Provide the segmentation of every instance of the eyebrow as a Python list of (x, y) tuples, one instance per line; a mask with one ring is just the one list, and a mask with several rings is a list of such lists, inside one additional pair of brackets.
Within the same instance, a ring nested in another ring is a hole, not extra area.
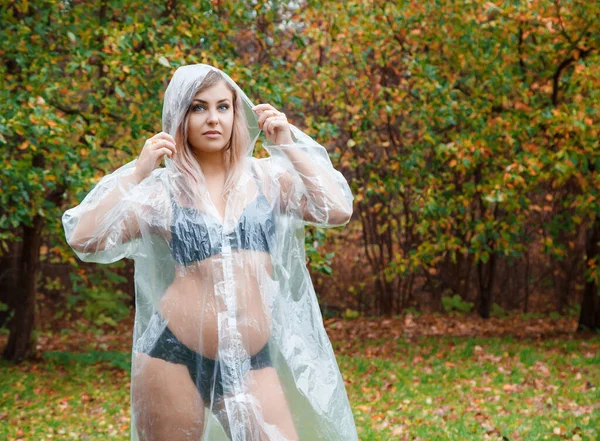
[[(199, 102), (204, 104), (208, 104), (208, 102), (206, 101), (195, 98), (194, 98), (193, 102)], [(217, 104), (224, 102), (228, 102), (231, 100), (227, 99), (222, 99), (218, 101)]]

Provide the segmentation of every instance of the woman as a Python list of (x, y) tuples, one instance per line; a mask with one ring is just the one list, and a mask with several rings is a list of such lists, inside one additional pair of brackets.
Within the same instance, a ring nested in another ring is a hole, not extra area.
[[(109, 263), (124, 257), (135, 259), (136, 310), (132, 354), (131, 389), (132, 413), (131, 439), (144, 441), (225, 440), (357, 440), (356, 430), (341, 376), (325, 330), (305, 261), (303, 227), (306, 222), (324, 227), (347, 224), (352, 212), (352, 196), (346, 180), (332, 166), (325, 149), (287, 121), (286, 116), (267, 103), (254, 106), (230, 77), (212, 66), (199, 64), (178, 67), (164, 95), (163, 131), (148, 139), (137, 159), (103, 178), (78, 206), (65, 212), (63, 220), (67, 241), (82, 260)], [(252, 157), (253, 145), (262, 129), (266, 137), (265, 146), (271, 157), (260, 159)], [(166, 166), (158, 168), (164, 156)]]

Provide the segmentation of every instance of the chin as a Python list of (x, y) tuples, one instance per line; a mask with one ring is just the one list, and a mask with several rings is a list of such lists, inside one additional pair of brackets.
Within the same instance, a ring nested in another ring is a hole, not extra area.
[(191, 143), (190, 141), (190, 146), (192, 149), (194, 151), (202, 153), (213, 153), (221, 151), (225, 149), (226, 145), (226, 144), (215, 143), (213, 144), (200, 144), (202, 145)]

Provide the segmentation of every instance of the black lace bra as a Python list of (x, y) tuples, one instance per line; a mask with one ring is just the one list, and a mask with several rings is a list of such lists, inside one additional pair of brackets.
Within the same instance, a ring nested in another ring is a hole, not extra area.
[(250, 204), (245, 207), (235, 228), (228, 233), (224, 235), (222, 223), (215, 216), (192, 207), (181, 207), (171, 195), (173, 214), (170, 231), (171, 239), (169, 243), (171, 254), (175, 261), (182, 265), (189, 265), (195, 262), (203, 260), (222, 252), (224, 241), (228, 241), (231, 249), (239, 249), (270, 252), (273, 246), (275, 235), (275, 222), (273, 208), (263, 193), (258, 179), (254, 176), (258, 191), (258, 195)]

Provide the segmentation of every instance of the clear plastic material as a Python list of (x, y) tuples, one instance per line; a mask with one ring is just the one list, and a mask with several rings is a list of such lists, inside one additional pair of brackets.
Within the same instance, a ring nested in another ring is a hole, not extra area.
[(251, 156), (260, 131), (252, 103), (231, 78), (216, 68), (202, 64), (179, 67), (166, 90), (163, 112), (163, 131), (173, 136), (204, 77), (211, 69), (219, 72), (241, 97), (250, 137), (238, 179), (227, 198), (224, 219), (218, 212), (200, 176), (196, 190), (186, 187), (181, 178), (181, 171), (171, 159), (138, 184), (131, 177), (136, 165), (134, 160), (101, 179), (79, 205), (66, 211), (62, 217), (67, 240), (83, 261), (110, 263), (125, 257), (135, 259), (136, 306), (132, 353), (131, 390), (131, 440), (224, 440), (247, 441), (270, 440), (350, 441), (358, 439), (344, 384), (323, 321), (305, 261), (303, 226), (307, 223), (324, 227), (345, 225), (352, 212), (352, 193), (343, 175), (333, 168), (325, 148), (291, 124), (293, 143), (284, 145), (263, 144), (271, 156), (260, 159)]

